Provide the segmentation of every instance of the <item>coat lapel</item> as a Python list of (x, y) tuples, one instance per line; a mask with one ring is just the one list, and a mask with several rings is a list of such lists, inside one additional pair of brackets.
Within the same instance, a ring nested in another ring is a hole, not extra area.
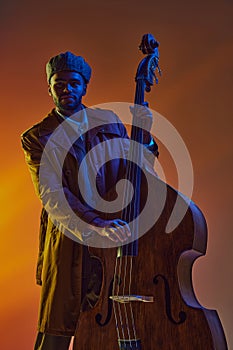
[(76, 155), (72, 146), (73, 142), (75, 142), (76, 138), (75, 132), (73, 128), (69, 124), (56, 114), (55, 110), (51, 110), (53, 111), (41, 122), (39, 129), (39, 136), (42, 142), (42, 143), (46, 143), (49, 139), (50, 144), (50, 148), (62, 148), (69, 152), (74, 156)]
[[(72, 127), (71, 123), (65, 121), (60, 117), (56, 113), (54, 108), (48, 115), (40, 124), (39, 131), (39, 137), (44, 145), (49, 139), (51, 144), (50, 148), (62, 148), (73, 155), (76, 159), (77, 157), (75, 150), (72, 145), (77, 141), (77, 131)], [(85, 111), (87, 114), (88, 126), (88, 130), (86, 134), (86, 141), (92, 143), (94, 139), (98, 132), (105, 133), (119, 134), (118, 128), (108, 120), (109, 114), (102, 110), (97, 108), (94, 109), (90, 108), (86, 108)]]

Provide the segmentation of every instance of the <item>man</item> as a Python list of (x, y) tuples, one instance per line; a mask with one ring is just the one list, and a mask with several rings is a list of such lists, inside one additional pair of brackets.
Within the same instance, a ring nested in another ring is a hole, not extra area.
[[(71, 337), (74, 333), (80, 310), (93, 306), (97, 299), (100, 288), (101, 270), (96, 261), (90, 258), (87, 250), (82, 243), (94, 232), (100, 237), (104, 237), (107, 241), (121, 244), (127, 241), (131, 234), (128, 224), (118, 218), (107, 219), (93, 206), (85, 201), (78, 182), (81, 162), (90, 149), (104, 141), (113, 140), (120, 140), (121, 155), (98, 170), (97, 158), (103, 161), (112, 157), (113, 148), (107, 145), (105, 150), (92, 159), (91, 167), (86, 166), (82, 174), (81, 182), (87, 197), (92, 197), (92, 189), (89, 171), (93, 167), (97, 169), (96, 181), (99, 193), (103, 197), (115, 186), (119, 179), (124, 178), (125, 168), (124, 153), (128, 143), (128, 138), (125, 128), (116, 115), (111, 111), (96, 109), (87, 109), (82, 103), (82, 99), (85, 95), (91, 75), (91, 68), (82, 57), (66, 52), (51, 58), (46, 67), (49, 94), (53, 99), (55, 107), (43, 120), (25, 132), (22, 136), (22, 145), (36, 191), (42, 201), (43, 207), (41, 216), (39, 253), (37, 269), (37, 283), (42, 286), (38, 328), (38, 334), (35, 346), (36, 350), (60, 350), (68, 349)], [(148, 149), (156, 155), (159, 149), (149, 133), (145, 131), (143, 141)], [(151, 125), (151, 116), (148, 109), (140, 110), (140, 116), (147, 124)], [(65, 208), (66, 200), (69, 205), (68, 212)], [(56, 137), (57, 130), (61, 133)], [(92, 284), (92, 290), (87, 288)]]

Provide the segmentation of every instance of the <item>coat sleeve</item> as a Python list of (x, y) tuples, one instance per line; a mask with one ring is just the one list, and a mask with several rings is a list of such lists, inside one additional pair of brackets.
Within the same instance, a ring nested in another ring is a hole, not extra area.
[(91, 208), (82, 204), (81, 202), (62, 181), (62, 168), (60, 164), (60, 160), (56, 152), (51, 152), (47, 154), (44, 147), (40, 142), (35, 132), (29, 132), (24, 133), (21, 137), (22, 145), (25, 155), (25, 159), (30, 172), (36, 193), (40, 198), (45, 209), (53, 223), (56, 225), (60, 232), (64, 233), (71, 238), (77, 238), (78, 241), (82, 241), (82, 233), (85, 229), (86, 224), (90, 222), (99, 215)]
[(157, 157), (158, 159), (159, 153), (158, 146), (156, 142), (150, 133), (146, 131), (144, 131), (143, 134), (143, 143), (145, 147), (145, 151), (144, 154), (147, 159), (152, 163), (152, 166), (154, 163), (154, 157)]
[[(153, 168), (155, 161), (155, 157), (159, 158), (158, 157), (159, 155), (159, 151), (158, 146), (155, 140), (152, 136), (151, 133), (146, 130), (143, 130), (143, 145), (145, 146), (144, 151), (144, 155), (146, 162), (148, 161), (151, 165)], [(118, 117), (119, 116), (116, 116), (119, 127), (119, 129), (123, 138), (128, 138), (128, 135), (125, 127)]]
[[(159, 153), (158, 146), (155, 140), (152, 136), (151, 133), (146, 130), (143, 130), (143, 143), (147, 151), (145, 155), (147, 156), (148, 155), (148, 151), (156, 157), (158, 157)], [(128, 135), (125, 127), (118, 117), (119, 116), (115, 115), (116, 118), (118, 123), (120, 132), (122, 137), (124, 138), (128, 138)]]

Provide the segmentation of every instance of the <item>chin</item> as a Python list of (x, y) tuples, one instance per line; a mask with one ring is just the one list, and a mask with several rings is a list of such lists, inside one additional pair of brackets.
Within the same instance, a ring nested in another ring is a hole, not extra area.
[(60, 109), (66, 111), (66, 110), (69, 111), (74, 110), (78, 107), (76, 105), (70, 104), (60, 104), (59, 107)]

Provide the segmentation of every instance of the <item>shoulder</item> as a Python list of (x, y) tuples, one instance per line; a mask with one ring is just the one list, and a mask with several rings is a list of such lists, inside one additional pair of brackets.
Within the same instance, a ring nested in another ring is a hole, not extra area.
[(108, 109), (92, 108), (87, 108), (86, 111), (88, 118), (89, 129), (93, 129), (95, 130), (90, 133), (92, 134), (96, 133), (100, 131), (102, 133), (106, 133), (115, 134), (124, 138), (128, 138), (127, 132), (124, 125), (121, 121), (117, 114), (113, 112), (114, 111)]
[(22, 140), (26, 139), (26, 138), (31, 136), (33, 135), (37, 135), (38, 133), (38, 132), (40, 125), (41, 122), (39, 122), (35, 124), (31, 127), (25, 130), (20, 136)]
[(41, 136), (48, 135), (50, 135), (59, 124), (59, 122), (53, 109), (51, 112), (40, 121), (31, 127), (26, 130), (20, 135), (23, 148), (27, 148), (27, 145), (31, 144), (40, 143)]
[(56, 114), (53, 109), (50, 113), (37, 123), (32, 126), (24, 131), (21, 135), (21, 139), (23, 140), (29, 138), (39, 138), (40, 135), (51, 133), (59, 124), (59, 122), (56, 116)]
[(87, 111), (88, 118), (93, 118), (99, 120), (100, 122), (107, 123), (121, 123), (120, 119), (119, 118), (112, 110), (99, 108), (86, 108), (86, 113)]

